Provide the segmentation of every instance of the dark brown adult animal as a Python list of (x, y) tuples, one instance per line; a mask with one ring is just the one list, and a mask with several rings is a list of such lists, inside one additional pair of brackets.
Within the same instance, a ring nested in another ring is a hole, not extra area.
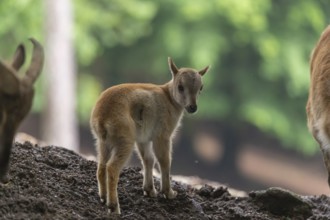
[(5, 183), (9, 181), (8, 173), (11, 150), (15, 134), (20, 124), (27, 114), (30, 111), (34, 94), (34, 90), (33, 85), (41, 71), (44, 60), (44, 55), (43, 48), (35, 39), (30, 39), (33, 45), (33, 54), (31, 63), (24, 76), (20, 77), (17, 73), (24, 63), (25, 59), (25, 48), (21, 43), (17, 48), (14, 57), (11, 63), (6, 63), (0, 60), (0, 182)]

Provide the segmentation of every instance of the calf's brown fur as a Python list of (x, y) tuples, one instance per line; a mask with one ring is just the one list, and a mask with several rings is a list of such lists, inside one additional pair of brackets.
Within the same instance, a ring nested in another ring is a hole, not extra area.
[(31, 108), (34, 93), (33, 84), (40, 72), (42, 68), (44, 56), (42, 47), (35, 39), (30, 39), (34, 47), (31, 63), (25, 75), (21, 79), (18, 75), (18, 72), (24, 63), (25, 59), (25, 50), (22, 44), (18, 46), (11, 64), (8, 64), (0, 60), (0, 182), (5, 183), (9, 181), (8, 174), (10, 153), (11, 155), (11, 149), (16, 131), (18, 127)]
[(197, 98), (202, 88), (202, 82), (201, 77), (207, 72), (208, 66), (200, 71), (190, 68), (177, 68), (173, 61), (169, 58), (169, 66), (172, 73), (172, 80), (164, 85), (144, 84), (123, 84), (111, 87), (103, 92), (99, 98), (92, 112), (90, 123), (92, 132), (96, 140), (96, 144), (98, 155), (98, 164), (97, 175), (99, 194), (102, 202), (106, 201), (110, 212), (120, 214), (120, 209), (117, 192), (117, 188), (120, 171), (136, 145), (144, 168), (144, 177), (143, 186), (144, 194), (148, 196), (154, 197), (157, 193), (154, 187), (152, 172), (155, 163), (154, 156), (157, 158), (161, 173), (161, 191), (167, 198), (172, 199), (176, 197), (177, 193), (170, 187), (170, 171), (171, 161), (172, 139), (182, 117), (184, 108), (189, 113), (193, 113), (197, 111)]
[(306, 108), (309, 129), (315, 139), (319, 144), (323, 155), (324, 163), (328, 173), (328, 183), (330, 187), (330, 25), (324, 31), (321, 36), (312, 53), (310, 64), (310, 78), (311, 82), (310, 87), (308, 100)]

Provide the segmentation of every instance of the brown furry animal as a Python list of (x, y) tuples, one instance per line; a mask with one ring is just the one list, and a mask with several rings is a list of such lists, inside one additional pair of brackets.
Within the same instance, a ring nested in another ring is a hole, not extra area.
[(306, 108), (309, 129), (315, 139), (319, 143), (323, 156), (324, 162), (328, 172), (328, 183), (330, 187), (330, 25), (324, 31), (321, 36), (312, 53), (310, 64), (310, 77), (311, 83), (310, 85), (309, 96)]
[(201, 78), (207, 71), (209, 67), (199, 71), (189, 68), (180, 68), (179, 70), (169, 57), (169, 66), (172, 73), (172, 80), (164, 85), (144, 84), (123, 84), (111, 87), (102, 93), (95, 106), (92, 112), (90, 123), (91, 129), (96, 141), (96, 145), (98, 153), (98, 162), (97, 177), (100, 197), (102, 202), (106, 201), (110, 212), (120, 214), (120, 208), (118, 200), (117, 189), (119, 174), (124, 164), (131, 154), (136, 144), (144, 169), (144, 177), (143, 188), (145, 195), (154, 197), (157, 193), (154, 187), (152, 172), (154, 165), (154, 155), (157, 159), (160, 167), (161, 175), (161, 190), (167, 198), (172, 199), (176, 197), (177, 193), (170, 187), (170, 174), (172, 143), (172, 139), (182, 117), (184, 108), (189, 113), (193, 113), (197, 111), (197, 98), (203, 86)]
[(34, 47), (31, 64), (23, 78), (18, 77), (18, 72), (25, 60), (25, 50), (22, 44), (18, 46), (12, 62), (9, 66), (0, 60), (0, 182), (5, 183), (9, 181), (8, 174), (9, 160), (11, 152), (11, 149), (17, 128), (28, 113), (31, 107), (34, 94), (33, 84), (41, 71), (43, 64), (44, 56), (42, 47), (35, 39), (30, 39)]

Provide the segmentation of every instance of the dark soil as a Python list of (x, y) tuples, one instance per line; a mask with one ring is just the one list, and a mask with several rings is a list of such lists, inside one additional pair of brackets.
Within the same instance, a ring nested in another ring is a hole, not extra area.
[[(113, 214), (109, 216), (106, 206), (100, 203), (97, 190), (96, 171), (96, 163), (85, 159), (75, 153), (65, 149), (51, 146), (42, 148), (29, 143), (21, 144), (16, 143), (11, 157), (11, 167), (10, 171), (11, 181), (5, 185), (0, 185), (0, 219), (7, 219), (132, 219), (178, 219), (182, 220), (195, 219), (246, 219), (330, 219), (330, 198), (326, 196), (300, 196), (282, 189), (273, 188), (263, 191), (250, 192), (248, 197), (233, 197), (226, 188), (213, 188), (209, 186), (205, 186), (198, 190), (190, 186), (172, 181), (174, 189), (178, 191), (178, 197), (173, 200), (167, 200), (161, 194), (156, 198), (150, 198), (143, 196), (142, 185), (142, 175), (139, 168), (125, 168), (122, 172), (119, 184), (119, 197), (122, 213), (120, 217)], [(156, 189), (159, 189), (159, 180), (155, 178)]]

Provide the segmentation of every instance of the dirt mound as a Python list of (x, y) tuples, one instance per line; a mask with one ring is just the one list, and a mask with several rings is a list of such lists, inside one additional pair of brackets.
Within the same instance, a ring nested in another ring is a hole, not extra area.
[[(106, 206), (99, 202), (96, 177), (96, 163), (85, 159), (71, 151), (62, 148), (50, 146), (41, 148), (28, 143), (22, 144), (16, 143), (13, 149), (10, 172), (11, 180), (7, 185), (0, 185), (0, 219), (7, 219), (135, 219), (255, 219), (327, 219), (330, 215), (330, 199), (326, 196), (303, 197), (282, 189), (274, 188), (263, 191), (251, 192), (248, 197), (237, 197), (231, 196), (227, 189), (221, 187), (217, 188), (205, 186), (198, 190), (187, 185), (176, 182), (172, 182), (174, 189), (178, 191), (178, 197), (173, 200), (168, 200), (159, 195), (155, 198), (144, 197), (142, 189), (142, 175), (139, 168), (125, 168), (121, 175), (119, 185), (119, 198), (122, 212), (122, 216), (108, 215)], [(155, 178), (155, 186), (159, 191), (159, 179)]]

